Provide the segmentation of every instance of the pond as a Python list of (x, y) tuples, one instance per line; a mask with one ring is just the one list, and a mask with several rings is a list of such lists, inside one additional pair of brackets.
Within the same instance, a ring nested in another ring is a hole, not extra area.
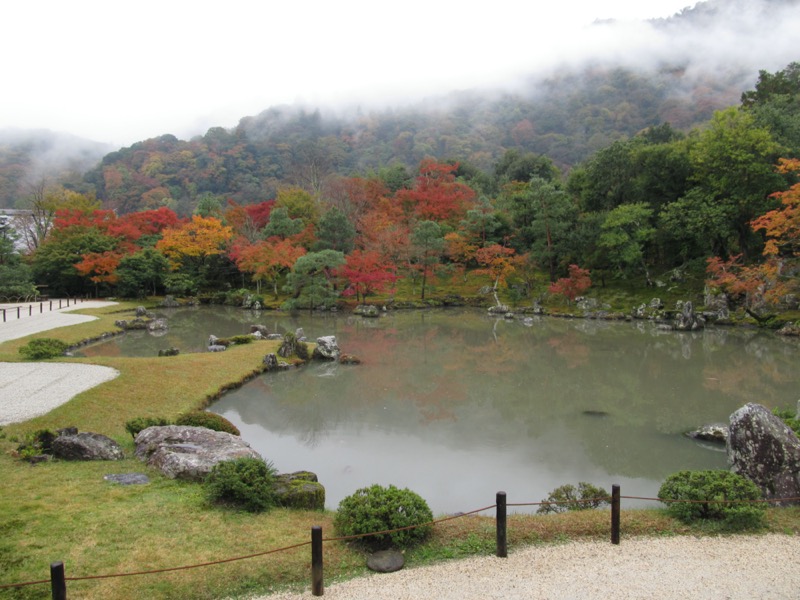
[(411, 488), (427, 500), (435, 514), (465, 512), (493, 504), (496, 491), (507, 491), (509, 503), (537, 502), (561, 484), (585, 481), (608, 488), (620, 483), (624, 495), (653, 497), (666, 476), (681, 469), (728, 468), (724, 448), (687, 439), (682, 433), (702, 424), (727, 421), (730, 414), (748, 401), (781, 408), (793, 408), (797, 398), (798, 341), (755, 330), (713, 329), (693, 333), (663, 332), (649, 322), (615, 322), (538, 318), (528, 322), (491, 318), (481, 311), (445, 310), (389, 313), (376, 320), (349, 315), (298, 316), (227, 309), (178, 309), (167, 312), (171, 330), (159, 339), (145, 333), (129, 334), (83, 350), (87, 353), (150, 355), (167, 346), (202, 350), (210, 333), (221, 337), (246, 332), (256, 321), (281, 334), (302, 326), (309, 338), (334, 334), (342, 351), (362, 358), (361, 366), (314, 362), (298, 370), (265, 374), (229, 393), (210, 408), (235, 423), (246, 440), (281, 472), (312, 470), (326, 487), (326, 506), (334, 509), (342, 498), (372, 483)]

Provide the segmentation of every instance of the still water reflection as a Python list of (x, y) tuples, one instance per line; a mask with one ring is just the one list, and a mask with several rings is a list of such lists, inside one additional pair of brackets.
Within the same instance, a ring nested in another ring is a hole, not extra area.
[(358, 488), (376, 483), (410, 488), (424, 496), (435, 513), (467, 511), (494, 503), (495, 491), (506, 490), (509, 503), (539, 501), (558, 485), (586, 481), (609, 488), (619, 482), (625, 495), (654, 496), (666, 475), (681, 469), (727, 468), (725, 451), (684, 438), (682, 432), (704, 423), (726, 422), (732, 412), (748, 401), (787, 409), (796, 403), (798, 343), (763, 332), (721, 329), (692, 333), (662, 332), (648, 322), (618, 323), (582, 320), (538, 319), (529, 324), (493, 319), (480, 312), (461, 311), (397, 312), (372, 320), (347, 315), (299, 316), (209, 308), (166, 311), (171, 326), (167, 335), (129, 334), (83, 350), (87, 354), (152, 355), (173, 344), (185, 351), (202, 351), (209, 335), (226, 336), (247, 332), (251, 323), (262, 323), (280, 334), (302, 326), (309, 338), (335, 334), (341, 349), (364, 360), (360, 367), (318, 362), (288, 372), (265, 374), (227, 395), (210, 408), (237, 424), (246, 440), (282, 472), (306, 469), (317, 473), (326, 490), (330, 509)]
[(756, 401), (771, 407), (793, 405), (797, 392), (797, 344), (765, 334), (720, 330), (691, 333), (660, 332), (647, 323), (613, 323), (541, 319), (528, 326), (520, 322), (491, 319), (479, 313), (444, 311), (391, 314), (377, 321), (351, 317), (301, 322), (310, 337), (334, 333), (342, 350), (364, 359), (361, 366), (314, 363), (298, 371), (265, 375), (227, 395), (210, 409), (235, 422), (246, 439), (281, 471), (314, 470), (327, 489), (327, 505), (334, 509), (343, 497), (364, 486), (377, 483), (411, 487), (426, 499), (435, 513), (467, 511), (493, 503), (495, 491), (506, 490), (510, 502), (539, 501), (560, 484), (586, 481), (607, 487), (619, 482), (626, 495), (654, 495), (666, 475), (681, 469), (726, 468), (725, 452), (684, 438), (681, 433), (703, 423), (723, 421), (745, 402)]

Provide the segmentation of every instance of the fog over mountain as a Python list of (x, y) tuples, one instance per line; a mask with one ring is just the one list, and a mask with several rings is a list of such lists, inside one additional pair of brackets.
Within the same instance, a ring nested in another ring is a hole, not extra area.
[[(297, 26), (296, 13), (276, 11), (238, 16), (235, 25), (221, 22), (217, 35), (202, 35), (190, 26), (212, 23), (216, 13), (202, 3), (184, 13), (172, 4), (160, 13), (164, 23), (182, 24), (172, 29), (154, 23), (158, 50), (154, 56), (141, 38), (128, 38), (141, 15), (130, 13), (130, 28), (118, 29), (106, 22), (76, 22), (63, 58), (56, 52), (34, 49), (10, 65), (6, 79), (30, 75), (30, 82), (51, 77), (49, 91), (28, 99), (26, 82), (16, 80), (13, 92), (0, 97), (0, 205), (9, 205), (20, 183), (42, 175), (84, 170), (110, 147), (64, 135), (38, 132), (29, 139), (26, 127), (57, 129), (87, 138), (116, 141), (118, 146), (170, 133), (186, 141), (215, 127), (233, 128), (240, 124), (252, 137), (262, 140), (277, 107), (287, 115), (298, 108), (347, 120), (403, 113), (409, 115), (484, 104), (470, 119), (491, 118), (498, 110), (491, 102), (516, 100), (551, 104), (526, 109), (555, 131), (571, 136), (569, 128), (555, 122), (579, 117), (567, 102), (576, 89), (602, 96), (610, 72), (618, 67), (647, 80), (648, 95), (659, 95), (660, 107), (649, 111), (683, 129), (699, 124), (718, 108), (737, 103), (741, 92), (752, 88), (760, 70), (775, 72), (800, 59), (796, 44), (800, 23), (800, 0), (708, 0), (658, 19), (624, 18), (582, 24), (565, 9), (551, 13), (537, 7), (521, 7), (499, 1), (485, 15), (439, 4), (426, 10), (412, 2), (398, 15), (370, 13), (371, 5), (354, 4), (360, 12), (334, 13), (329, 5), (313, 7), (316, 18)], [(76, 48), (97, 63), (92, 72), (99, 75), (93, 87), (74, 87), (80, 79), (74, 65), (61, 64)], [(625, 95), (626, 85), (613, 88), (614, 102), (629, 101), (642, 113), (641, 98)], [(585, 151), (564, 150), (554, 158), (562, 165), (584, 158)], [(50, 105), (58, 107), (59, 119), (41, 123), (32, 121)], [(596, 135), (587, 148), (594, 149), (614, 139), (619, 133)], [(547, 146), (530, 146), (529, 151), (548, 152)], [(52, 3), (53, 14), (65, 9), (58, 3)], [(643, 114), (631, 127), (650, 118)], [(36, 66), (53, 70), (39, 74)]]
[[(311, 1), (305, 5), (265, 3), (142, 0), (135, 5), (79, 0), (69, 3), (46, 0), (34, 5), (22, 3), (3, 8), (7, 28), (0, 40), (0, 51), (11, 59), (3, 70), (8, 92), (0, 97), (0, 127), (46, 128), (123, 146), (169, 132), (185, 140), (214, 126), (233, 127), (242, 116), (255, 114), (274, 105), (299, 103), (325, 107), (393, 108), (465, 88), (513, 91), (534, 77), (538, 79), (566, 69), (582, 70), (586, 65), (612, 63), (629, 68), (652, 69), (666, 65), (687, 67), (687, 73), (736, 70), (749, 85), (760, 69), (777, 70), (793, 60), (800, 17), (797, 0), (711, 0), (686, 9), (682, 0), (660, 0), (646, 3), (617, 0), (583, 0), (551, 5), (502, 0), (475, 8), (450, 0), (433, 3), (411, 0), (398, 7), (379, 6), (362, 0), (343, 0), (337, 3)], [(668, 15), (671, 5), (678, 16), (642, 21), (642, 15)], [(593, 21), (608, 15), (617, 19)]]

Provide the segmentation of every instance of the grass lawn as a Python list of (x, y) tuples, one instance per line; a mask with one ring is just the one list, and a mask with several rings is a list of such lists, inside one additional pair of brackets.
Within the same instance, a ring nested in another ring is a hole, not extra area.
[[(89, 362), (119, 369), (121, 376), (80, 395), (46, 415), (27, 422), (5, 426), (0, 433), (0, 515), (0, 585), (48, 579), (50, 562), (64, 560), (67, 577), (129, 573), (194, 565), (265, 552), (309, 541), (311, 526), (321, 525), (325, 537), (333, 537), (332, 513), (278, 509), (259, 515), (208, 505), (199, 484), (169, 480), (132, 457), (133, 443), (123, 424), (131, 418), (146, 416), (173, 418), (188, 410), (203, 407), (225, 390), (260, 372), (263, 355), (277, 350), (277, 342), (262, 341), (234, 347), (225, 352), (146, 358), (99, 357), (59, 359), (66, 362)], [(292, 587), (305, 588), (310, 582), (310, 545), (293, 550), (188, 570), (69, 582), (69, 598), (221, 598)], [(130, 457), (120, 462), (48, 462), (34, 465), (18, 459), (14, 452), (20, 439), (33, 430), (70, 426), (107, 435), (121, 443)], [(408, 566), (462, 556), (493, 553), (495, 536), (493, 510), (478, 516), (467, 516), (437, 525), (429, 541), (407, 553)], [(510, 550), (523, 545), (583, 538), (609, 539), (610, 517), (607, 510), (541, 516), (510, 515), (508, 535)], [(123, 304), (89, 312), (100, 317), (97, 321), (55, 330), (0, 345), (0, 361), (19, 361), (18, 348), (34, 337), (53, 337), (72, 344), (115, 330), (113, 322), (135, 306)], [(689, 527), (671, 519), (661, 509), (623, 510), (622, 536), (649, 535), (704, 534), (703, 527)], [(338, 541), (325, 544), (325, 582), (365, 573), (364, 554), (359, 550)], [(769, 531), (798, 534), (800, 509), (769, 509)], [(49, 598), (49, 583), (14, 589), (0, 589), (0, 598)], [(148, 485), (121, 486), (104, 481), (106, 473), (146, 472), (151, 481)]]

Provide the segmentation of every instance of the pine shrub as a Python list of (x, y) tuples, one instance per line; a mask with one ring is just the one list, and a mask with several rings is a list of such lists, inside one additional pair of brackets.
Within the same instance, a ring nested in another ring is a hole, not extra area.
[(423, 541), (431, 532), (433, 515), (426, 501), (408, 488), (400, 489), (392, 485), (386, 487), (376, 484), (369, 487), (362, 488), (341, 501), (334, 519), (334, 527), (341, 536), (352, 536), (399, 529), (413, 526), (414, 528), (360, 538), (363, 544), (373, 549), (393, 547), (404, 548)]
[(56, 339), (48, 338), (37, 338), (32, 340), (27, 344), (19, 348), (19, 353), (28, 360), (40, 360), (54, 358), (62, 356), (66, 353), (68, 346), (65, 342)]
[(603, 488), (584, 482), (580, 482), (577, 488), (570, 484), (562, 485), (551, 492), (547, 499), (541, 501), (553, 504), (542, 504), (536, 513), (555, 513), (598, 508), (609, 504), (611, 499), (609, 493)]
[(252, 457), (245, 457), (221, 462), (214, 466), (204, 482), (204, 486), (207, 498), (212, 502), (241, 508), (249, 512), (262, 512), (268, 510), (276, 505), (275, 489), (277, 472), (271, 463)]
[(670, 515), (686, 523), (707, 521), (718, 522), (723, 529), (733, 530), (752, 529), (762, 526), (767, 504), (760, 502), (748, 502), (762, 499), (762, 494), (756, 484), (741, 475), (725, 470), (690, 471), (686, 470), (671, 474), (661, 486), (657, 497), (667, 504), (667, 510)]

